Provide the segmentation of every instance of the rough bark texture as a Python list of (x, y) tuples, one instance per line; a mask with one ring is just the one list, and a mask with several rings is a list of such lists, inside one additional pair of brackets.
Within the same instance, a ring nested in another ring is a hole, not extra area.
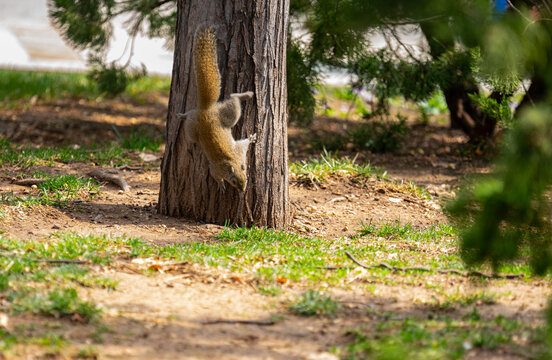
[[(287, 113), (286, 75), (285, 62), (289, 0), (179, 0), (176, 31), (174, 62), (167, 123), (167, 140), (165, 153), (161, 167), (161, 180), (158, 209), (160, 213), (177, 217), (185, 217), (216, 224), (260, 225), (279, 228), (285, 225), (288, 220), (289, 198), (288, 188)], [(184, 135), (185, 128), (174, 114), (197, 108), (197, 93), (191, 58), (194, 32), (197, 26), (206, 23), (217, 25), (217, 43), (218, 61), (222, 79), (221, 100), (236, 92), (255, 91), (254, 99), (242, 102), (243, 115), (233, 130), (234, 138), (242, 139), (256, 132), (258, 138), (257, 143), (250, 146), (248, 154), (248, 185), (245, 193), (241, 194), (227, 184), (225, 192), (220, 189), (209, 173), (208, 162), (200, 148), (187, 142)]]

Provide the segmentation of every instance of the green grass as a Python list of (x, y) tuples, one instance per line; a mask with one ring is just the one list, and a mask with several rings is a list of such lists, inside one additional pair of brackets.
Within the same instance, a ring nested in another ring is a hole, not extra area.
[(465, 307), (474, 304), (494, 304), (499, 296), (496, 293), (484, 291), (477, 291), (473, 293), (464, 293), (459, 291), (451, 292), (446, 292), (441, 290), (437, 292), (442, 295), (443, 299), (442, 300), (435, 297), (435, 302), (433, 305), (436, 309), (443, 310), (451, 309), (457, 307)]
[(95, 347), (91, 346), (85, 346), (87, 347), (80, 348), (77, 353), (76, 356), (77, 359), (98, 359), (99, 353), (97, 349)]
[(293, 162), (289, 164), (289, 169), (291, 178), (299, 182), (312, 184), (324, 182), (330, 178), (336, 176), (344, 176), (348, 175), (360, 178), (369, 178), (374, 176), (378, 179), (386, 179), (386, 173), (377, 168), (372, 166), (368, 163), (362, 165), (356, 164), (354, 160), (347, 157), (338, 158), (337, 153), (330, 153), (325, 150), (323, 154), (318, 158), (312, 158), (297, 162)]
[[(500, 316), (490, 320), (482, 319), (475, 308), (473, 312), (460, 320), (455, 320), (448, 317), (438, 317), (434, 319), (428, 319), (409, 317), (403, 320), (381, 319), (378, 324), (349, 330), (349, 335), (353, 337), (353, 341), (348, 345), (335, 350), (340, 357), (346, 359), (397, 359), (427, 360), (436, 359), (459, 359), (464, 357), (468, 352), (476, 350), (485, 350), (493, 353), (500, 347), (509, 348), (511, 352), (517, 352), (519, 356), (534, 356), (543, 350), (543, 342), (544, 328), (534, 328), (533, 325), (506, 319)], [(530, 344), (522, 344), (526, 340)]]
[(145, 95), (153, 93), (164, 93), (168, 94), (170, 90), (171, 81), (171, 77), (149, 76), (139, 77), (136, 81), (131, 82), (127, 87), (125, 91), (125, 94), (137, 101), (141, 102), (145, 101)]
[[(222, 267), (238, 272), (250, 274), (258, 280), (259, 293), (274, 296), (280, 293), (282, 283), (299, 282), (308, 286), (323, 284), (345, 286), (357, 275), (355, 265), (343, 254), (346, 249), (357, 258), (369, 264), (384, 262), (398, 266), (413, 266), (421, 264), (428, 267), (465, 269), (456, 252), (456, 229), (448, 224), (422, 229), (396, 223), (386, 223), (376, 226), (370, 223), (361, 225), (357, 236), (352, 238), (330, 239), (306, 238), (296, 234), (262, 228), (225, 228), (214, 240), (158, 246), (135, 238), (54, 233), (48, 239), (34, 240), (9, 239), (0, 235), (0, 297), (6, 300), (7, 311), (33, 313), (52, 318), (62, 317), (94, 322), (102, 313), (95, 304), (83, 300), (78, 296), (77, 286), (95, 287), (113, 289), (117, 284), (111, 280), (91, 274), (87, 265), (45, 263), (41, 259), (83, 260), (95, 264), (105, 264), (137, 257), (146, 257), (184, 261)], [(350, 346), (339, 349), (346, 358), (388, 358), (396, 352), (397, 356), (409, 355), (415, 358), (446, 358), (455, 354), (463, 355), (463, 343), (473, 347), (495, 348), (510, 341), (520, 328), (503, 320), (497, 321), (488, 326), (481, 322), (477, 313), (464, 320), (420, 319), (393, 320), (393, 314), (387, 316), (374, 333), (364, 329), (358, 330)], [(339, 310), (339, 302), (314, 289), (303, 294), (290, 307), (290, 311), (303, 315), (332, 316)], [(392, 277), (389, 269), (377, 268), (364, 273), (363, 280), (370, 284), (403, 282), (407, 284), (426, 275), (415, 271)], [(457, 304), (461, 307), (494, 301), (496, 295), (486, 293), (462, 294), (447, 294), (435, 287), (435, 294), (443, 296), (445, 302)], [(13, 346), (15, 333), (5, 333), (0, 340), (0, 349)], [(98, 343), (109, 329), (102, 327), (96, 330)], [(448, 348), (453, 349), (452, 355), (443, 351)], [(327, 266), (344, 266), (329, 270)]]
[[(348, 239), (330, 239), (308, 238), (295, 234), (263, 228), (225, 228), (213, 241), (176, 244), (159, 247), (135, 238), (112, 238), (104, 236), (82, 236), (70, 233), (55, 233), (49, 241), (25, 241), (3, 238), (0, 247), (11, 256), (14, 252), (23, 256), (11, 265), (7, 280), (13, 270), (17, 273), (30, 264), (34, 267), (41, 265), (28, 260), (35, 258), (68, 259), (78, 259), (100, 264), (108, 264), (116, 258), (143, 257), (155, 257), (180, 261), (187, 261), (214, 266), (221, 266), (237, 272), (246, 271), (259, 279), (265, 294), (277, 294), (275, 287), (284, 282), (296, 281), (314, 284), (322, 281), (332, 284), (339, 284), (351, 274), (351, 262), (343, 252), (348, 249), (356, 257), (370, 263), (384, 260), (392, 265), (405, 266), (422, 263), (435, 268), (448, 267), (463, 269), (463, 265), (459, 257), (453, 253), (436, 256), (423, 250), (429, 246), (453, 247), (453, 227), (443, 226), (418, 230), (412, 227), (397, 229), (392, 233), (383, 229), (373, 229), (373, 233)], [(70, 268), (62, 273), (50, 271), (46, 274), (36, 271), (31, 279), (61, 278), (70, 283), (83, 283), (98, 286), (103, 284), (84, 278), (86, 274), (76, 274), (78, 281), (69, 275), (77, 271)], [(397, 247), (389, 248), (379, 235), (386, 235), (390, 241), (409, 243), (408, 249)], [(373, 269), (370, 276), (383, 279), (390, 271), (386, 269)], [(333, 265), (345, 267), (331, 271), (325, 268)], [(0, 257), (6, 267), (10, 257)], [(381, 258), (384, 253), (387, 257)]]
[(323, 153), (318, 157), (312, 157), (307, 160), (303, 160), (294, 162), (290, 162), (289, 167), (290, 179), (300, 183), (310, 185), (315, 185), (327, 182), (330, 178), (337, 177), (351, 177), (353, 181), (357, 182), (362, 184), (365, 180), (372, 178), (382, 181), (386, 181), (390, 186), (394, 187), (398, 190), (407, 192), (417, 197), (430, 200), (431, 196), (423, 187), (418, 186), (412, 182), (398, 182), (387, 177), (387, 172), (382, 169), (373, 166), (368, 163), (361, 165), (348, 157), (338, 157), (337, 152), (332, 153), (324, 149)]
[(35, 96), (42, 100), (51, 100), (57, 98), (66, 98), (70, 97), (91, 99), (100, 95), (95, 85), (88, 80), (85, 74), (80, 73), (40, 72), (34, 71), (0, 70), (0, 94), (1, 104), (10, 107), (22, 101), (28, 101)]
[[(29, 102), (35, 96), (44, 101), (49, 101), (57, 99), (76, 98), (82, 98), (90, 100), (96, 99), (102, 95), (96, 84), (89, 79), (85, 73), (42, 72), (38, 71), (0, 70), (0, 107), (12, 107)], [(144, 101), (145, 95), (160, 92), (168, 92), (170, 85), (170, 78), (154, 76), (144, 76), (130, 83), (127, 87), (124, 94), (135, 100)]]
[(75, 289), (71, 287), (55, 287), (45, 292), (38, 292), (31, 288), (22, 287), (16, 292), (8, 295), (7, 298), (12, 304), (11, 310), (17, 313), (29, 312), (57, 318), (63, 317), (74, 318), (78, 315), (85, 321), (90, 321), (96, 319), (100, 313), (100, 309), (94, 304), (80, 299)]
[(93, 179), (75, 175), (59, 175), (57, 176), (46, 176), (46, 181), (37, 185), (37, 189), (34, 194), (29, 195), (25, 197), (15, 196), (13, 192), (5, 193), (0, 194), (0, 204), (15, 206), (23, 205), (27, 206), (40, 205), (65, 206), (71, 201), (78, 198), (89, 198), (95, 195), (100, 187), (100, 185), (94, 183)]
[(105, 264), (111, 261), (111, 256), (119, 255), (124, 250), (114, 249), (119, 246), (124, 247), (121, 242), (114, 244), (112, 240), (106, 237), (80, 236), (73, 234), (54, 234), (49, 241), (37, 240), (26, 241), (15, 239), (8, 239), (0, 234), (0, 295), (8, 301), (10, 311), (18, 313), (29, 312), (56, 318), (61, 317), (79, 318), (83, 321), (93, 321), (99, 317), (100, 311), (98, 307), (92, 303), (81, 300), (75, 288), (76, 285), (112, 289), (116, 287), (116, 282), (106, 278), (91, 275), (87, 268), (76, 264), (60, 264), (41, 261), (57, 259), (72, 260), (87, 260), (92, 263)]
[(0, 137), (0, 167), (11, 165), (27, 168), (33, 166), (41, 165), (54, 166), (55, 162), (68, 163), (82, 162), (93, 163), (97, 165), (107, 165), (116, 166), (130, 163), (130, 161), (123, 148), (116, 144), (107, 144), (88, 147), (82, 147), (76, 148), (69, 146), (35, 148), (31, 146), (17, 146)]
[(318, 291), (310, 289), (301, 295), (294, 303), (289, 306), (290, 311), (298, 315), (307, 316), (334, 316), (339, 309), (340, 305), (338, 301), (334, 300), (330, 295), (322, 293)]
[(117, 134), (121, 143), (122, 147), (129, 150), (133, 150), (144, 151), (144, 150), (157, 151), (161, 145), (164, 141), (162, 137), (152, 135), (142, 130), (136, 131), (133, 127), (129, 135), (130, 136), (122, 136), (117, 130)]
[[(7, 351), (17, 344), (36, 344), (47, 348), (48, 352), (56, 353), (68, 343), (57, 331), (64, 326), (56, 319), (69, 319), (78, 323), (99, 322), (102, 310), (93, 302), (84, 300), (79, 296), (78, 287), (115, 289), (117, 285), (115, 281), (91, 273), (88, 265), (75, 263), (54, 263), (46, 260), (81, 260), (88, 261), (92, 264), (108, 264), (115, 258), (128, 253), (128, 248), (120, 238), (113, 239), (103, 236), (81, 236), (66, 233), (52, 234), (51, 239), (31, 240), (23, 240), (7, 238), (0, 234), (0, 296), (3, 300), (2, 311), (11, 314), (31, 313), (56, 322), (41, 322), (47, 329), (36, 329), (35, 326), (14, 328), (9, 330), (0, 329), (0, 352)], [(105, 331), (101, 330), (98, 337)]]

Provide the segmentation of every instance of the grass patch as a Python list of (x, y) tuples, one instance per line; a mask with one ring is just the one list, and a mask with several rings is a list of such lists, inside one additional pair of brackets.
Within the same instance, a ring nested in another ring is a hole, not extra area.
[(363, 124), (359, 124), (347, 133), (355, 148), (360, 150), (365, 149), (377, 153), (384, 153), (395, 152), (401, 148), (405, 139), (408, 135), (409, 129), (406, 123), (406, 118), (398, 115), (398, 121), (369, 121)]
[[(337, 284), (351, 276), (355, 276), (355, 270), (345, 268), (329, 271), (324, 268), (329, 265), (352, 265), (344, 253), (346, 249), (358, 258), (369, 263), (386, 262), (392, 266), (413, 266), (421, 264), (435, 268), (449, 268), (465, 270), (465, 266), (456, 252), (456, 229), (449, 225), (441, 225), (419, 230), (409, 225), (405, 230), (397, 226), (393, 232), (391, 224), (388, 229), (374, 228), (369, 235), (352, 238), (332, 239), (308, 238), (294, 234), (262, 228), (225, 228), (214, 242), (178, 244), (161, 247), (153, 247), (148, 244), (135, 239), (131, 245), (131, 256), (156, 257), (195, 262), (215, 266), (222, 266), (232, 270), (252, 272), (264, 285), (271, 284), (277, 285), (291, 281), (304, 281), (315, 284), (322, 281), (331, 284)], [(366, 276), (377, 282), (389, 281), (390, 270), (379, 268), (370, 271)]]
[(494, 351), (499, 348), (506, 348), (521, 355), (527, 356), (528, 349), (534, 355), (543, 350), (543, 340), (544, 330), (516, 321), (508, 320), (500, 316), (489, 321), (473, 314), (462, 320), (456, 320), (446, 317), (440, 317), (436, 319), (423, 319), (410, 317), (403, 320), (387, 320), (375, 326), (359, 328), (349, 331), (349, 335), (353, 337), (353, 341), (345, 347), (336, 349), (340, 357), (348, 359), (410, 359), (414, 360), (449, 359), (461, 359), (471, 351)]
[(148, 94), (157, 93), (164, 93), (168, 94), (170, 90), (171, 81), (171, 77), (151, 76), (143, 76), (127, 85), (125, 92), (126, 95), (139, 102), (146, 102)]
[(298, 315), (307, 316), (334, 316), (337, 311), (339, 310), (340, 304), (329, 295), (310, 289), (307, 292), (303, 293), (297, 301), (289, 306), (290, 311)]
[(58, 98), (70, 98), (70, 97), (91, 99), (100, 95), (94, 83), (90, 82), (84, 73), (39, 72), (35, 71), (0, 70), (0, 94), (1, 104), (5, 107), (13, 107), (23, 102), (27, 102), (35, 96), (42, 100), (50, 100)]
[(142, 129), (137, 131), (133, 128), (132, 128), (129, 136), (122, 136), (115, 127), (116, 132), (119, 139), (123, 148), (131, 150), (145, 151), (143, 150), (157, 151), (163, 142), (164, 142), (162, 138), (158, 136), (153, 136), (149, 134)]
[(374, 167), (367, 163), (363, 165), (356, 164), (354, 160), (347, 157), (339, 158), (336, 153), (330, 153), (324, 149), (324, 153), (318, 158), (312, 158), (298, 162), (293, 162), (289, 164), (290, 175), (291, 179), (302, 183), (314, 184), (324, 182), (330, 178), (336, 176), (351, 176), (361, 178), (369, 178), (374, 176), (378, 179), (385, 179), (387, 174), (376, 167)]
[(399, 191), (403, 191), (411, 194), (419, 198), (430, 199), (431, 195), (422, 187), (418, 186), (412, 182), (398, 182), (387, 177), (387, 172), (377, 167), (371, 166), (368, 162), (363, 165), (356, 164), (355, 160), (348, 157), (338, 157), (337, 152), (332, 153), (325, 149), (317, 159), (312, 157), (307, 160), (303, 160), (294, 162), (290, 162), (289, 167), (290, 179), (303, 184), (314, 185), (327, 182), (330, 178), (337, 177), (352, 177), (353, 181), (360, 183), (373, 177), (378, 180), (387, 182), (392, 187)]
[[(51, 101), (56, 99), (77, 98), (92, 100), (102, 96), (101, 92), (96, 84), (84, 73), (73, 73), (11, 70), (0, 70), (0, 103), (0, 107), (9, 108), (27, 104), (35, 97), (44, 101)], [(148, 95), (161, 92), (168, 93), (170, 86), (170, 77), (144, 76), (128, 84), (123, 94), (140, 102), (144, 102)]]
[[(170, 245), (159, 247), (135, 238), (112, 238), (104, 236), (82, 236), (70, 233), (54, 233), (48, 241), (27, 241), (4, 239), (0, 242), (0, 248), (11, 255), (15, 254), (25, 258), (14, 260), (14, 264), (10, 265), (10, 271), (22, 271), (30, 263), (34, 267), (41, 265), (23, 259), (41, 258), (86, 260), (100, 264), (108, 264), (115, 258), (150, 257), (180, 261), (187, 261), (214, 266), (222, 266), (233, 271), (253, 273), (260, 281), (266, 294), (277, 294), (279, 285), (291, 281), (304, 281), (308, 283), (326, 282), (330, 284), (338, 284), (349, 276), (355, 275), (349, 267), (330, 271), (324, 268), (329, 265), (352, 265), (344, 253), (346, 249), (360, 259), (371, 261), (386, 261), (392, 265), (403, 266), (421, 263), (430, 264), (435, 267), (453, 267), (463, 269), (462, 261), (454, 254), (445, 255), (437, 257), (424, 251), (424, 247), (437, 245), (441, 248), (452, 242), (450, 229), (443, 226), (422, 230), (411, 228), (402, 232), (402, 240), (390, 233), (391, 241), (409, 243), (408, 250), (398, 247), (389, 247), (385, 241), (373, 239), (374, 235), (361, 236), (349, 239), (330, 239), (306, 238), (295, 234), (263, 228), (226, 228), (212, 241)], [(69, 268), (65, 272), (63, 267), (58, 267), (58, 272), (48, 271), (48, 278), (61, 278), (68, 282), (89, 283), (93, 280), (82, 279), (85, 274), (76, 274), (77, 281), (69, 275), (77, 270)], [(370, 275), (377, 278), (384, 278), (390, 271), (385, 269), (374, 269)], [(31, 280), (40, 280), (47, 276), (41, 272), (35, 272)], [(3, 262), (7, 267), (9, 258), (2, 257)], [(100, 286), (103, 284), (92, 282), (92, 286)]]
[(47, 177), (46, 181), (37, 185), (36, 193), (25, 197), (15, 196), (13, 192), (5, 193), (0, 194), (0, 204), (15, 206), (23, 205), (27, 206), (40, 205), (65, 206), (71, 201), (78, 198), (89, 198), (95, 195), (95, 193), (101, 187), (90, 178), (74, 175), (58, 175), (60, 176)]
[(122, 147), (116, 144), (107, 144), (88, 147), (81, 147), (65, 146), (50, 148), (36, 148), (29, 146), (16, 146), (4, 139), (0, 138), (0, 166), (5, 166), (12, 165), (27, 168), (32, 166), (41, 165), (54, 166), (55, 162), (68, 163), (82, 162), (91, 163), (98, 165), (106, 165), (117, 166), (127, 164), (131, 161), (125, 153)]
[(104, 236), (78, 236), (74, 234), (54, 234), (49, 241), (8, 239), (0, 235), (0, 296), (6, 300), (9, 310), (16, 313), (28, 312), (56, 318), (65, 317), (87, 322), (96, 320), (102, 312), (95, 304), (82, 300), (75, 289), (75, 285), (113, 289), (118, 285), (112, 280), (90, 274), (87, 267), (71, 264), (56, 264), (40, 261), (47, 259), (88, 260), (94, 263), (105, 264), (111, 262), (111, 256), (122, 253), (125, 249), (120, 240), (115, 242)]
[(499, 296), (495, 293), (483, 291), (479, 291), (472, 293), (466, 293), (458, 291), (450, 293), (447, 293), (443, 291), (438, 291), (443, 297), (443, 301), (436, 298), (434, 304), (435, 308), (442, 310), (452, 309), (456, 306), (465, 307), (474, 304), (480, 305), (481, 304), (494, 304)]
[(99, 352), (95, 347), (91, 346), (85, 346), (87, 347), (80, 348), (77, 353), (76, 356), (77, 359), (98, 359), (99, 355)]
[(56, 318), (65, 317), (82, 320), (87, 322), (96, 319), (100, 313), (100, 309), (94, 304), (80, 299), (75, 289), (70, 287), (55, 287), (49, 290), (43, 292), (27, 287), (20, 287), (18, 291), (8, 295), (7, 299), (12, 303), (11, 309), (16, 313), (29, 312), (39, 314)]

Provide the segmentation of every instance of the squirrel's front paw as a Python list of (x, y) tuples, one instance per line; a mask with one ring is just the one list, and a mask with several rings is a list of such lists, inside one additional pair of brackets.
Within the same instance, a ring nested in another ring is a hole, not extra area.
[(250, 143), (255, 143), (257, 140), (257, 135), (256, 133), (252, 135), (248, 138)]
[(254, 92), (250, 91), (249, 91), (242, 93), (242, 98), (249, 99), (253, 97), (254, 96)]

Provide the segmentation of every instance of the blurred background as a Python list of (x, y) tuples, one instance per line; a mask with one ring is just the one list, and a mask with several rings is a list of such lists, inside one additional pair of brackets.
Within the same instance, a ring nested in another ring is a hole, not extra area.
[[(13, 68), (35, 70), (64, 70), (81, 71), (87, 69), (86, 61), (87, 57), (87, 51), (76, 51), (66, 44), (52, 24), (48, 16), (47, 0), (0, 0), (0, 45), (2, 49), (0, 53), (0, 68)], [(164, 47), (165, 42), (161, 39), (150, 39), (138, 35), (135, 41), (135, 48), (130, 65), (137, 68), (144, 64), (150, 74), (170, 76), (172, 69), (172, 51)], [(128, 57), (128, 49), (124, 51), (129, 36), (123, 27), (124, 18), (119, 17), (114, 20), (113, 36), (108, 49), (107, 60), (110, 61), (121, 58), (124, 63)]]

